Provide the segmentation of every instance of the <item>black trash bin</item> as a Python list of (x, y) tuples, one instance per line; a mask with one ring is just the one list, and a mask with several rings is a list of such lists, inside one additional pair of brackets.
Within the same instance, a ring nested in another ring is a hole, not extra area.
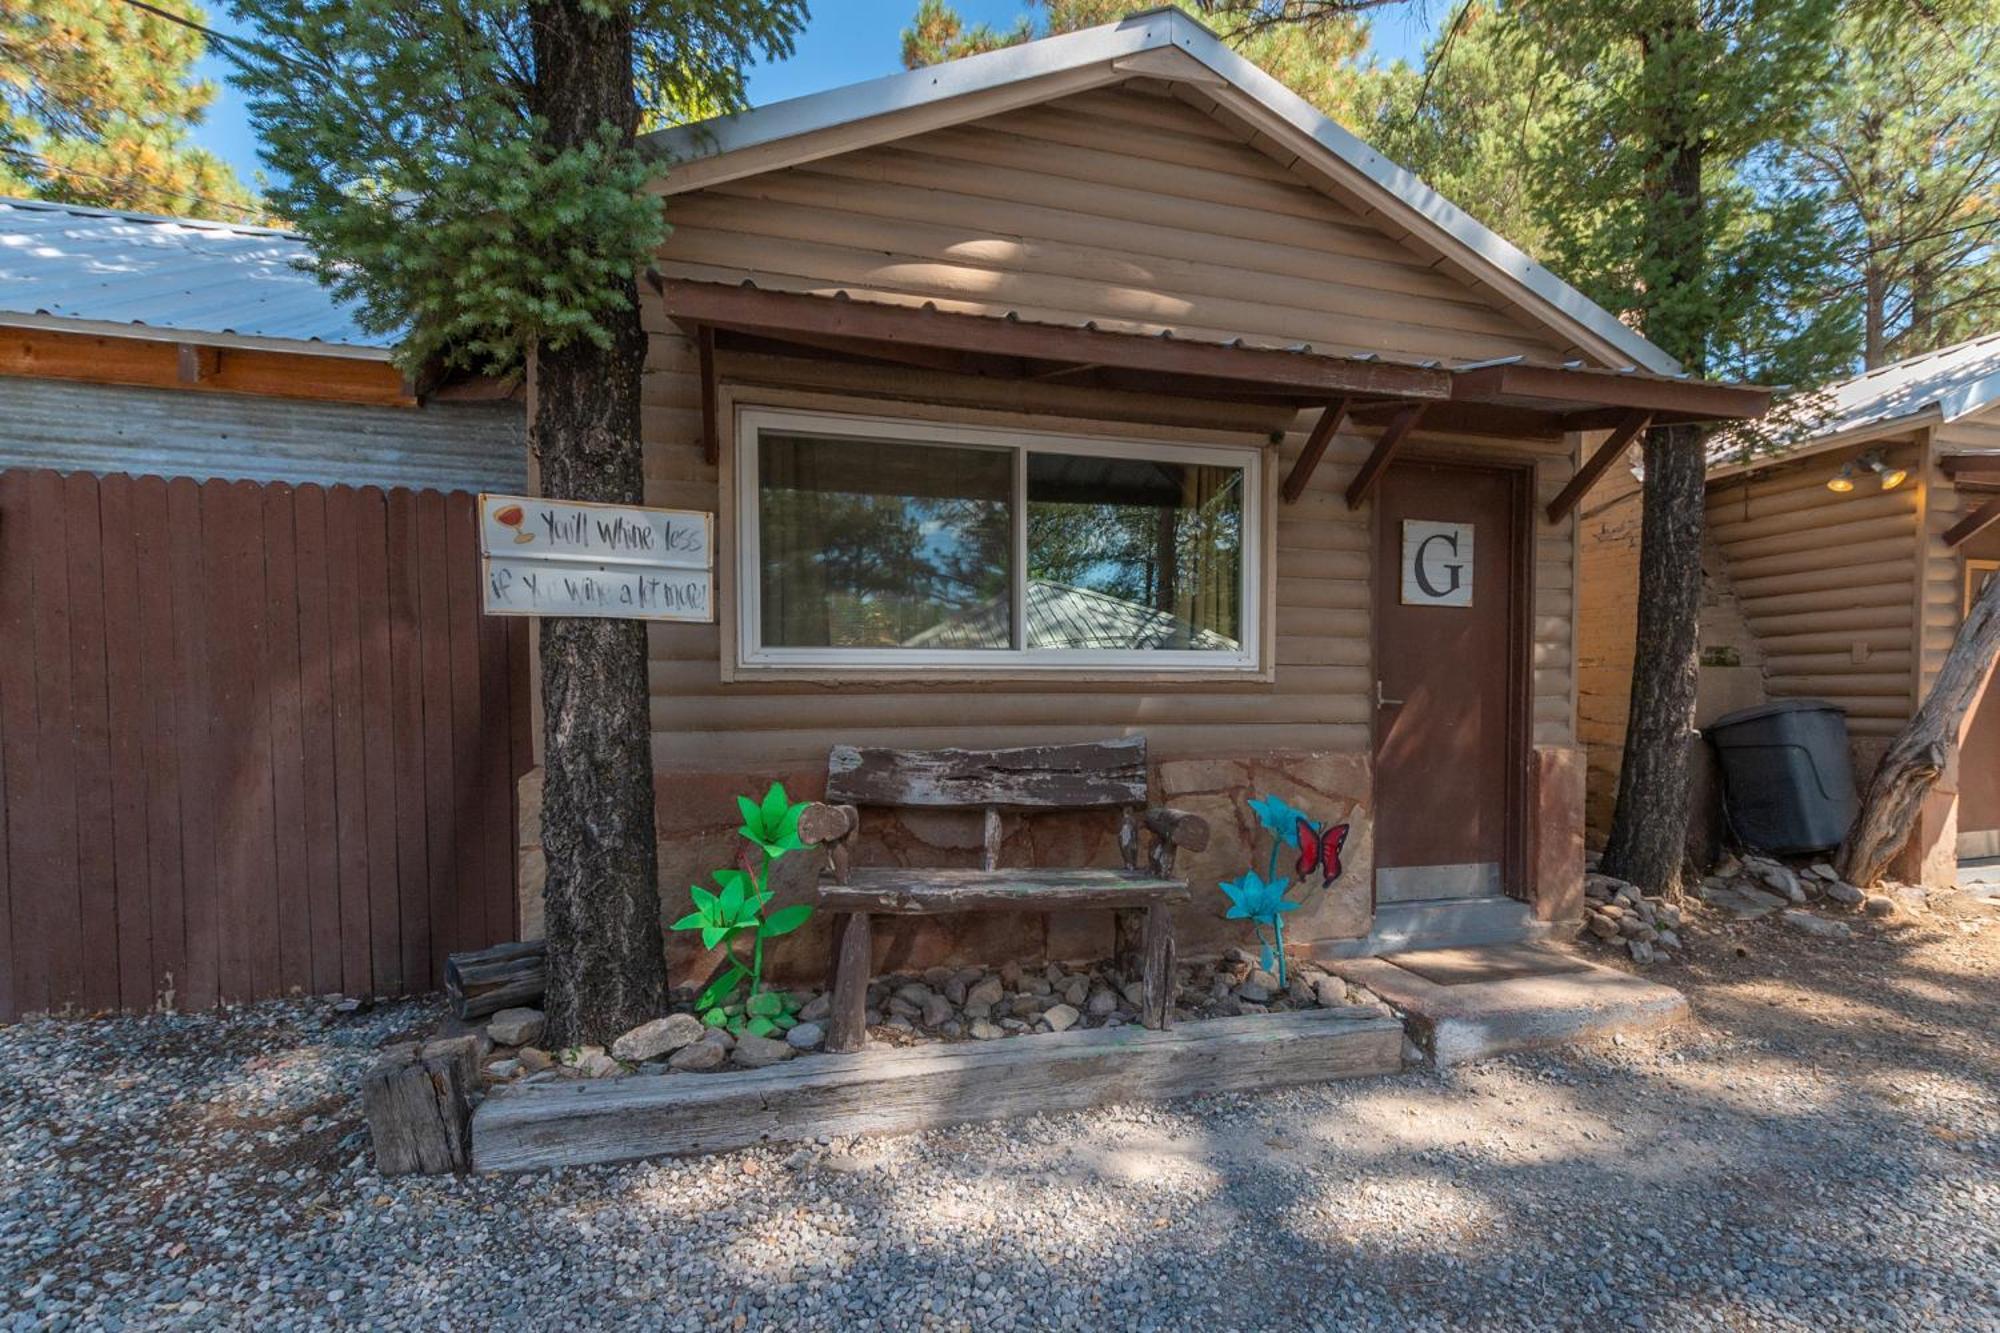
[(1790, 699), (1736, 711), (1709, 723), (1704, 732), (1718, 754), (1726, 813), (1733, 833), (1746, 847), (1771, 853), (1806, 853), (1832, 848), (1842, 840), (1855, 812), (1856, 802), (1843, 709), (1820, 700)]

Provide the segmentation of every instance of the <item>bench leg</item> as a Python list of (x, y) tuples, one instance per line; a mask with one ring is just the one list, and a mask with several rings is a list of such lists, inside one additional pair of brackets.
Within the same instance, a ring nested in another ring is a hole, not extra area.
[(1124, 982), (1140, 980), (1145, 964), (1145, 922), (1147, 918), (1147, 908), (1120, 908), (1114, 912), (1114, 938), (1113, 967)]
[(1144, 1027), (1154, 1030), (1163, 1030), (1168, 1026), (1176, 979), (1176, 962), (1170, 907), (1156, 902), (1146, 909), (1143, 942), (1143, 1004), (1140, 1017)]
[(862, 1049), (866, 1038), (866, 1008), (867, 990), (872, 963), (872, 931), (870, 914), (863, 912), (847, 913), (836, 925), (836, 953), (831, 1004), (825, 1049), (831, 1052), (852, 1053)]

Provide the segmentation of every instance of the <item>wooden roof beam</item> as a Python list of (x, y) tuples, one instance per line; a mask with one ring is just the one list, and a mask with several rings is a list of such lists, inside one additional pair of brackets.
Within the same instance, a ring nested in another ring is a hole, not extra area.
[(1390, 420), (1371, 453), (1348, 486), (1345, 497), (1349, 509), (1355, 509), (1367, 500), (1394, 456), (1422, 418), (1426, 404), (1412, 403), (1405, 406)]
[(1770, 403), (1771, 391), (1762, 388), (1593, 369), (1506, 363), (1471, 368), (1454, 374), (1453, 398), (1460, 401), (1533, 400), (1587, 407), (1643, 409), (1655, 414), (1674, 413), (1683, 419), (1718, 420), (1748, 419), (1762, 415)]
[(1547, 521), (1553, 524), (1562, 520), (1650, 423), (1650, 414), (1635, 411), (1628, 414), (1576, 473), (1546, 508)]
[(2000, 520), (2000, 496), (1996, 496), (1968, 514), (1944, 533), (1943, 540), (1947, 548), (1955, 548)]
[(936, 348), (1037, 361), (1197, 376), (1334, 395), (1358, 394), (1442, 401), (1452, 394), (1451, 375), (1445, 370), (1284, 350), (1221, 345), (1163, 336), (1145, 336), (798, 293), (768, 291), (746, 286), (657, 278), (669, 315), (678, 322), (720, 325), (775, 339), (806, 334), (878, 344)]
[(1968, 452), (1942, 455), (1939, 460), (1940, 469), (1950, 478), (1986, 481), (2000, 481), (2000, 453)]
[(1338, 433), (1348, 416), (1349, 400), (1339, 399), (1326, 405), (1315, 423), (1299, 456), (1282, 484), (1281, 494), (1285, 503), (1295, 502), (1304, 491), (1333, 437)]

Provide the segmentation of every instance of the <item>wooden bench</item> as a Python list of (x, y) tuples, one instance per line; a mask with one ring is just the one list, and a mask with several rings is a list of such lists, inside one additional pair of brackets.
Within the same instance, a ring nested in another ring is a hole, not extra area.
[[(819, 904), (836, 918), (827, 1050), (857, 1052), (865, 1041), (866, 993), (872, 967), (872, 918), (877, 915), (931, 915), (973, 911), (1115, 910), (1117, 965), (1127, 978), (1142, 981), (1141, 1022), (1153, 1030), (1167, 1026), (1174, 982), (1174, 950), (1170, 906), (1189, 900), (1188, 884), (1173, 877), (1177, 852), (1206, 849), (1210, 833), (1205, 819), (1166, 808), (1146, 808), (1146, 742), (1140, 737), (1112, 741), (980, 751), (956, 749), (913, 751), (835, 746), (830, 754), (826, 802), (809, 806), (800, 819), (801, 840), (827, 849), (830, 875), (819, 887)], [(860, 806), (976, 810), (984, 812), (981, 869), (855, 868), (852, 863)], [(1122, 814), (1119, 836), (1123, 868), (1000, 868), (1002, 811), (1055, 811), (1117, 808)]]

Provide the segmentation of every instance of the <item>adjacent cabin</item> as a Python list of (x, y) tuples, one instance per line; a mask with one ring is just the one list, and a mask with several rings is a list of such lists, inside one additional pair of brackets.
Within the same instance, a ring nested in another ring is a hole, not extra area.
[[(1806, 423), (1784, 447), (1746, 457), (1726, 433), (1714, 443), (1708, 481), (1699, 727), (1734, 709), (1782, 698), (1821, 698), (1844, 709), (1858, 786), (1921, 701), (1954, 637), (1970, 598), (2000, 563), (2000, 337), (1990, 335), (1882, 367), (1826, 389), (1810, 402)], [(1632, 660), (1632, 611), (1639, 544), (1639, 481), (1628, 469), (1614, 469), (1583, 503), (1581, 681), (1583, 738), (1588, 748), (1590, 829), (1602, 836), (1615, 794)], [(1955, 771), (1941, 780), (1895, 872), (1914, 883), (1951, 884), (1958, 860), (2000, 856), (2000, 708), (1988, 698), (1970, 716)]]
[[(688, 886), (731, 858), (734, 797), (781, 779), (796, 796), (821, 796), (834, 747), (1011, 747), (1145, 737), (1152, 799), (1206, 817), (1215, 836), (1181, 866), (1195, 889), (1174, 923), (1185, 957), (1249, 942), (1216, 886), (1263, 861), (1245, 798), (1275, 793), (1322, 822), (1351, 824), (1340, 878), (1288, 924), (1292, 941), (1325, 957), (1413, 943), (1525, 937), (1580, 913), (1585, 761), (1577, 732), (1577, 499), (1646, 423), (1737, 418), (1763, 410), (1763, 392), (1691, 380), (1659, 349), (1172, 10), (752, 110), (653, 136), (677, 164), (654, 185), (673, 229), (642, 292), (651, 345), (644, 392), (647, 502), (717, 515), (718, 621), (649, 629), (663, 893), (677, 916)], [(885, 966), (1110, 954), (1106, 914), (981, 917), (962, 934), (924, 917), (875, 936)], [(906, 810), (866, 825), (856, 857), (891, 866), (977, 866), (986, 836), (979, 813)], [(997, 835), (1003, 865), (1118, 865), (1115, 821), (1004, 812)], [(530, 854), (521, 911), (530, 933), (541, 903)], [(817, 969), (826, 940), (808, 928), (794, 956)]]

